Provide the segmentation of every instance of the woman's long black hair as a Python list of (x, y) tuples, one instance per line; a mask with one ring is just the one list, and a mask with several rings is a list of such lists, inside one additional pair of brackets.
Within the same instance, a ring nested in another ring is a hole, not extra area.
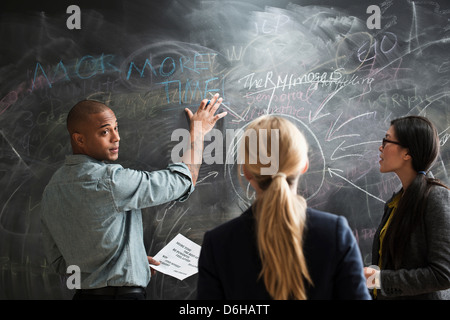
[[(410, 239), (410, 235), (414, 229), (420, 225), (426, 213), (427, 202), (428, 196), (432, 186), (436, 185), (448, 188), (438, 180), (418, 173), (413, 181), (404, 192), (389, 226), (383, 241), (383, 251), (382, 253), (384, 264), (383, 268), (396, 270), (400, 268), (404, 250)], [(440, 145), (437, 131), (433, 124), (425, 117), (415, 116), (408, 116), (394, 120), (390, 123), (394, 128), (397, 139), (402, 146), (408, 149), (408, 154), (411, 156), (413, 169), (418, 172), (422, 171), (427, 172), (434, 163), (439, 154)]]

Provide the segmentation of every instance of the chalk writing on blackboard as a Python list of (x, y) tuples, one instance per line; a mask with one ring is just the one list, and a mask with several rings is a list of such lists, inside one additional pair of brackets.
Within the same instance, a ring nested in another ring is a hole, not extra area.
[[(0, 50), (0, 190), (0, 299), (70, 299), (73, 294), (57, 274), (51, 270), (40, 245), (40, 199), (46, 183), (71, 151), (65, 123), (68, 110), (78, 101), (87, 98), (103, 101), (113, 109), (121, 125), (121, 154), (118, 161), (122, 166), (143, 170), (161, 170), (170, 162), (174, 148), (181, 147), (179, 138), (171, 139), (176, 131), (189, 129), (184, 108), (197, 108), (200, 101), (218, 93), (224, 98), (222, 108), (229, 114), (205, 140), (205, 156), (195, 191), (185, 203), (174, 202), (143, 210), (144, 243), (149, 255), (159, 251), (179, 232), (200, 245), (206, 231), (241, 214), (255, 199), (254, 191), (239, 177), (237, 155), (241, 134), (251, 120), (265, 114), (276, 114), (292, 121), (304, 134), (309, 144), (309, 169), (301, 178), (297, 191), (307, 199), (309, 206), (346, 216), (358, 242), (365, 265), (370, 265), (372, 237), (382, 215), (384, 203), (401, 186), (397, 176), (378, 172), (379, 147), (391, 120), (406, 115), (423, 115), (431, 119), (438, 129), (442, 152), (431, 170), (436, 177), (449, 185), (450, 159), (450, 68), (449, 7), (445, 1), (334, 1), (331, 7), (329, 0), (259, 1), (186, 0), (157, 2), (149, 1), (110, 1), (107, 8), (92, 3), (81, 6), (80, 29), (69, 29), (66, 24), (74, 13), (47, 1), (31, 2), (28, 8), (12, 3), (1, 13), (0, 36), (4, 45)], [(194, 299), (196, 294), (196, 275), (181, 280), (158, 273), (146, 288), (149, 299)], [(372, 5), (380, 8), (379, 22), (376, 10), (367, 12)]]

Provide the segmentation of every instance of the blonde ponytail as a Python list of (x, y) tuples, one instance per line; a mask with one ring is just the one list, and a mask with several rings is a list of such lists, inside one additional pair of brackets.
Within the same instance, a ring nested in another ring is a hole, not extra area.
[[(305, 199), (294, 192), (290, 187), (298, 176), (300, 167), (307, 161), (307, 146), (306, 141), (298, 129), (291, 123), (283, 118), (272, 116), (264, 116), (248, 126), (252, 129), (276, 129), (280, 130), (279, 139), (279, 174), (272, 176), (259, 175), (262, 165), (258, 160), (258, 164), (245, 163), (246, 171), (250, 172), (264, 192), (258, 198), (254, 204), (254, 213), (257, 225), (257, 242), (259, 253), (262, 263), (262, 269), (260, 274), (267, 290), (273, 299), (298, 299), (303, 300), (307, 299), (306, 291), (307, 283), (312, 284), (303, 252), (303, 234), (305, 226), (307, 204)], [(269, 147), (275, 141), (270, 141)]]

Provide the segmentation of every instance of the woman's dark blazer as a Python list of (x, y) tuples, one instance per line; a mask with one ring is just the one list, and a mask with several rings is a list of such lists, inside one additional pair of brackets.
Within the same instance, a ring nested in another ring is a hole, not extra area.
[[(401, 268), (397, 270), (389, 270), (382, 266), (380, 274), (381, 290), (377, 290), (377, 299), (409, 299), (432, 300), (450, 300), (450, 190), (439, 186), (433, 186), (428, 196), (427, 209), (421, 223), (410, 235), (409, 243), (405, 249), (403, 255)], [(395, 195), (387, 201), (381, 222), (374, 236), (372, 251), (372, 264), (377, 266), (379, 259), (379, 240), (380, 232), (387, 220), (392, 210), (387, 205)]]
[[(227, 222), (211, 231), (205, 233), (198, 265), (199, 269), (197, 299), (271, 299), (265, 288), (263, 281), (259, 276), (261, 269), (261, 264), (256, 244), (255, 221), (251, 207), (240, 216)], [(347, 220), (343, 217), (308, 208), (304, 238), (304, 254), (307, 261), (308, 270), (314, 285), (308, 288), (307, 293), (308, 299), (370, 299), (363, 272), (363, 265), (360, 251), (352, 232), (348, 225)]]

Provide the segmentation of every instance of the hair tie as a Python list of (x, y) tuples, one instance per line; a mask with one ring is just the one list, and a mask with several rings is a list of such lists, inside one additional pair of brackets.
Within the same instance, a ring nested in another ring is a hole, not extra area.
[(424, 171), (418, 171), (418, 174), (422, 174), (426, 176), (427, 173)]
[(278, 174), (272, 175), (272, 179), (274, 179), (278, 177), (281, 177), (285, 178), (287, 177), (285, 173), (281, 172), (276, 173)]

